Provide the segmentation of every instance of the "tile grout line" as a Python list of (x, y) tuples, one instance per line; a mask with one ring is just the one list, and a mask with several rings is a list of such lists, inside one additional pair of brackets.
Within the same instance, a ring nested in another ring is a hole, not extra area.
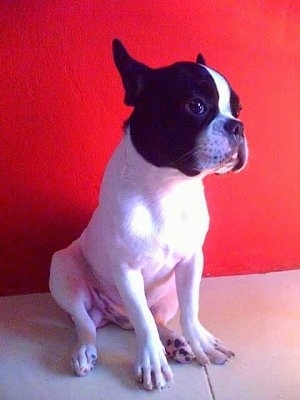
[(205, 373), (206, 377), (210, 392), (212, 399), (212, 400), (216, 400), (216, 398), (213, 388), (212, 383), (209, 376), (207, 366), (204, 366)]

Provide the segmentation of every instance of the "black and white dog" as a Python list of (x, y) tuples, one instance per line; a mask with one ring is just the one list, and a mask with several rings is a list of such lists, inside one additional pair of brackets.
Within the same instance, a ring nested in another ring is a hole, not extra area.
[[(97, 360), (96, 329), (108, 323), (115, 323), (125, 329), (135, 329), (137, 341), (137, 352), (135, 366), (135, 377), (146, 389), (161, 388), (173, 378), (166, 357), (189, 363), (194, 357), (202, 365), (212, 362), (218, 364), (226, 362), (233, 354), (226, 346), (205, 329), (198, 320), (199, 290), (203, 264), (202, 246), (209, 226), (209, 219), (202, 181), (206, 175), (240, 171), (247, 163), (247, 146), (242, 123), (239, 118), (240, 106), (238, 96), (220, 73), (206, 66), (203, 57), (199, 55), (196, 62), (178, 62), (170, 66), (154, 69), (132, 59), (119, 40), (113, 40), (113, 57), (125, 88), (125, 104), (133, 106), (133, 111), (125, 125), (125, 132), (107, 167), (102, 185), (99, 204), (83, 234), (67, 248), (54, 254), (51, 267), (50, 289), (58, 304), (71, 315), (76, 327), (78, 339), (72, 358), (72, 365), (77, 375), (83, 376), (93, 368)], [(167, 328), (167, 322), (174, 317), (179, 304), (183, 336)]]

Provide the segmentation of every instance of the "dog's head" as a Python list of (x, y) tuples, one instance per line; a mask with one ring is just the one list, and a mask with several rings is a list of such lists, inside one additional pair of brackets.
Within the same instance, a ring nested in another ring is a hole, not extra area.
[(178, 62), (169, 66), (155, 69), (138, 62), (131, 57), (119, 40), (113, 40), (113, 55), (116, 66), (121, 76), (125, 91), (125, 104), (133, 106), (134, 110), (127, 122), (130, 126), (130, 132), (133, 144), (138, 152), (149, 162), (158, 167), (170, 167), (175, 168), (188, 176), (195, 176), (201, 173), (216, 173), (220, 174), (232, 171), (239, 171), (246, 165), (248, 153), (243, 124), (238, 117), (241, 108), (238, 96), (231, 87), (226, 79), (218, 72), (206, 66), (205, 61), (202, 55), (198, 55), (196, 62)]

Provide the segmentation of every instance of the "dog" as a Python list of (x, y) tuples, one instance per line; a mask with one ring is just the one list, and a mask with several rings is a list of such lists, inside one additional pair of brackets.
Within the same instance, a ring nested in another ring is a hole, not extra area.
[[(239, 98), (224, 76), (206, 65), (203, 55), (199, 54), (195, 62), (185, 61), (154, 69), (133, 59), (119, 40), (113, 41), (113, 57), (125, 90), (125, 104), (134, 108), (124, 127), (124, 134), (107, 166), (101, 187), (99, 204), (82, 235), (68, 247), (55, 253), (52, 259), (49, 286), (54, 299), (71, 317), (76, 327), (77, 343), (72, 355), (71, 365), (78, 376), (85, 376), (97, 362), (96, 329), (110, 323), (135, 331), (137, 348), (134, 370), (136, 379), (146, 390), (161, 389), (174, 378), (167, 358), (188, 364), (195, 358), (202, 367), (209, 363), (222, 364), (235, 354), (204, 328), (198, 320), (199, 288), (203, 265), (202, 246), (209, 227), (209, 218), (202, 180), (207, 175), (241, 171), (247, 163), (248, 153), (243, 124), (239, 118), (241, 108)], [(176, 314), (179, 305), (182, 335), (167, 328), (167, 324)]]

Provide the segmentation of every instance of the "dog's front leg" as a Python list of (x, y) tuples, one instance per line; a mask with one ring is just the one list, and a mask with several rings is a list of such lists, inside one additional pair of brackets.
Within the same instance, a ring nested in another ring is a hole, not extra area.
[(199, 292), (203, 266), (203, 254), (200, 252), (191, 258), (180, 263), (176, 268), (176, 284), (180, 310), (182, 328), (185, 337), (190, 344), (193, 351), (198, 361), (202, 365), (206, 365), (210, 362), (217, 364), (224, 364), (234, 353), (227, 349), (221, 341), (216, 338), (201, 325), (199, 321)]
[(150, 390), (156, 387), (161, 390), (166, 384), (166, 382), (172, 380), (173, 376), (172, 372), (165, 355), (164, 348), (160, 340), (156, 325), (153, 317), (148, 307), (144, 287), (144, 282), (142, 274), (139, 270), (131, 269), (126, 263), (115, 270), (114, 276), (120, 295), (125, 306), (129, 317), (134, 327), (137, 339), (137, 355), (135, 365), (135, 376), (138, 381), (142, 383), (145, 389)]

